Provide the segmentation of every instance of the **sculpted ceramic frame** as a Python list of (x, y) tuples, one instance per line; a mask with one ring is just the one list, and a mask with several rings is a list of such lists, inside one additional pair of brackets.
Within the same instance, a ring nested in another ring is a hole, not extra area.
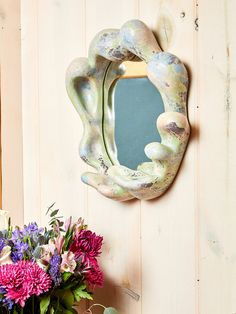
[[(162, 195), (168, 188), (176, 176), (187, 145), (190, 132), (186, 107), (188, 87), (188, 75), (184, 65), (177, 57), (167, 52), (163, 52), (159, 46), (151, 30), (140, 20), (131, 20), (124, 24), (120, 30), (114, 29), (103, 30), (97, 34), (90, 45), (88, 58), (79, 58), (73, 61), (67, 70), (66, 79), (66, 85), (68, 94), (83, 123), (84, 131), (79, 150), (80, 157), (89, 165), (96, 169), (97, 173), (87, 172), (82, 175), (82, 181), (95, 188), (102, 194), (115, 200), (124, 201), (135, 198), (148, 200)], [(133, 61), (144, 60), (147, 64), (147, 73), (149, 79), (159, 91), (163, 99), (165, 110), (157, 119), (157, 128), (161, 137), (161, 143), (157, 142), (148, 144), (145, 148), (145, 154), (152, 160), (138, 166), (137, 170), (133, 170), (121, 165), (118, 160), (114, 134), (114, 126), (115, 122), (113, 96), (115, 82), (125, 71), (122, 61)]]

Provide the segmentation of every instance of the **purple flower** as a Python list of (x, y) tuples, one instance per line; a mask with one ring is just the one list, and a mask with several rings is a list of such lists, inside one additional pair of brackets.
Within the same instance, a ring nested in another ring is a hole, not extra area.
[(14, 301), (9, 299), (6, 299), (5, 294), (7, 293), (6, 289), (4, 289), (1, 285), (0, 288), (0, 303), (4, 304), (2, 305), (8, 307), (9, 311), (10, 310), (12, 309), (14, 305)]
[(34, 237), (32, 236), (37, 235), (43, 232), (44, 230), (44, 228), (39, 228), (37, 224), (38, 223), (30, 223), (21, 230), (17, 227), (12, 233), (12, 235), (11, 239), (13, 242), (14, 243), (17, 241), (22, 240), (27, 236)]
[(8, 307), (9, 310), (13, 310), (12, 309), (14, 305), (14, 301), (10, 299), (6, 299), (6, 297), (3, 302), (3, 305)]
[(0, 238), (0, 252), (1, 254), (2, 250), (5, 246), (5, 242), (4, 238)]
[(14, 251), (13, 249), (11, 256), (13, 262), (16, 263), (18, 261), (23, 259), (24, 257), (24, 253), (28, 250), (29, 246), (27, 243), (22, 242), (19, 240), (15, 243), (14, 247)]
[(27, 225), (29, 226), (25, 226), (23, 230), (22, 231), (23, 236), (32, 236), (39, 233), (43, 232), (44, 229), (43, 228), (39, 228), (37, 224), (38, 223), (33, 222), (35, 223), (31, 223)]
[(60, 255), (56, 254), (54, 254), (51, 259), (50, 264), (49, 274), (50, 274), (52, 281), (53, 279), (54, 285), (55, 287), (59, 286), (62, 280), (60, 271), (60, 267), (61, 259)]
[(16, 250), (21, 253), (23, 253), (28, 249), (29, 245), (26, 243), (18, 241), (15, 245)]
[(14, 244), (15, 242), (16, 241), (17, 241), (21, 238), (23, 237), (22, 233), (17, 227), (12, 233), (11, 239)]

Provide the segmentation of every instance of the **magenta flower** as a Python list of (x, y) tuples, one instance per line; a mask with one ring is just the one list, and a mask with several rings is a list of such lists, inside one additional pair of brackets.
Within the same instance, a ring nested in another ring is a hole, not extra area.
[(93, 287), (96, 286), (103, 286), (104, 280), (103, 272), (100, 269), (96, 260), (88, 267), (88, 268), (85, 272), (85, 278), (88, 284)]
[(89, 230), (83, 229), (75, 236), (75, 238), (70, 247), (70, 251), (71, 251), (75, 254), (75, 258), (80, 258), (82, 261), (82, 263), (92, 263), (101, 252), (100, 252), (103, 240), (103, 237), (97, 235)]
[(20, 267), (17, 267), (18, 262), (17, 264), (7, 264), (0, 266), (0, 286), (6, 288), (10, 289), (15, 287), (19, 287), (22, 284), (24, 275), (24, 269)]
[(29, 261), (20, 261), (14, 264), (8, 264), (0, 266), (0, 286), (6, 290), (6, 298), (11, 300), (18, 304), (23, 308), (27, 299), (34, 295), (38, 296), (43, 293), (49, 290), (52, 282), (50, 276), (43, 271), (35, 262)]

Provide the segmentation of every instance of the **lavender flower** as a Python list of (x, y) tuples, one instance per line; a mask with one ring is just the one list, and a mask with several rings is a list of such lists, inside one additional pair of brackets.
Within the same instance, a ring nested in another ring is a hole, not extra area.
[(22, 230), (18, 227), (13, 231), (11, 236), (9, 245), (12, 247), (12, 251), (11, 256), (13, 262), (16, 263), (16, 262), (22, 260), (24, 257), (32, 259), (34, 249), (37, 245), (39, 243), (41, 234), (44, 230), (44, 228), (39, 228), (37, 224), (37, 223), (34, 222), (27, 225), (26, 224)]
[(12, 233), (12, 235), (10, 240), (14, 243), (16, 242), (14, 241), (18, 241), (18, 239), (23, 237), (22, 232), (21, 233), (20, 229), (16, 228)]
[(10, 310), (12, 309), (14, 305), (14, 301), (13, 301), (10, 299), (6, 299), (6, 297), (4, 296), (6, 293), (6, 289), (4, 289), (1, 285), (0, 288), (0, 303), (4, 304), (2, 305), (5, 306)]
[(0, 238), (0, 252), (1, 254), (3, 247), (4, 249), (5, 243), (5, 242), (4, 238)]
[(8, 307), (9, 310), (12, 310), (14, 305), (14, 301), (10, 299), (6, 299), (6, 297), (3, 302), (3, 305)]
[(14, 250), (11, 255), (12, 259), (12, 260), (15, 264), (16, 262), (23, 259), (24, 257), (25, 252), (28, 250), (29, 246), (28, 244), (20, 241), (17, 241), (14, 246)]
[(43, 232), (44, 229), (43, 228), (39, 228), (37, 224), (38, 223), (33, 222), (35, 223), (31, 223), (27, 225), (29, 226), (25, 226), (23, 230), (22, 231), (23, 236), (31, 236), (36, 235), (42, 232)]
[(49, 273), (51, 277), (52, 281), (53, 279), (54, 285), (55, 287), (59, 286), (62, 280), (60, 270), (61, 257), (57, 254), (54, 254), (51, 259)]
[[(6, 291), (1, 285), (0, 288), (0, 295), (1, 295), (5, 294), (6, 292)], [(0, 303), (2, 301), (3, 297), (1, 296), (0, 299)]]
[(29, 224), (22, 229), (16, 228), (12, 233), (11, 239), (13, 242), (14, 243), (20, 239), (24, 240), (23, 239), (28, 236), (31, 237), (32, 237), (41, 233), (44, 231), (44, 228), (39, 228), (36, 222)]

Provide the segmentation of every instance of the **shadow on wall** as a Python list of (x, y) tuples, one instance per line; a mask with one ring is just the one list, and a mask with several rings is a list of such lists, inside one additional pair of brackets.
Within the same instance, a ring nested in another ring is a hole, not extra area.
[[(98, 288), (95, 291), (93, 304), (101, 304), (107, 307), (112, 307), (116, 308), (119, 313), (120, 314), (125, 313), (129, 313), (129, 305), (130, 303), (130, 308), (134, 308), (134, 303), (139, 303), (140, 301), (140, 295), (135, 292), (129, 288), (127, 284), (124, 284), (124, 286), (119, 286), (114, 283), (110, 278), (106, 277), (105, 280), (105, 284), (102, 290)], [(101, 314), (102, 312), (101, 308), (98, 307), (93, 309), (93, 314)], [(126, 307), (124, 307), (124, 304), (126, 304)]]

